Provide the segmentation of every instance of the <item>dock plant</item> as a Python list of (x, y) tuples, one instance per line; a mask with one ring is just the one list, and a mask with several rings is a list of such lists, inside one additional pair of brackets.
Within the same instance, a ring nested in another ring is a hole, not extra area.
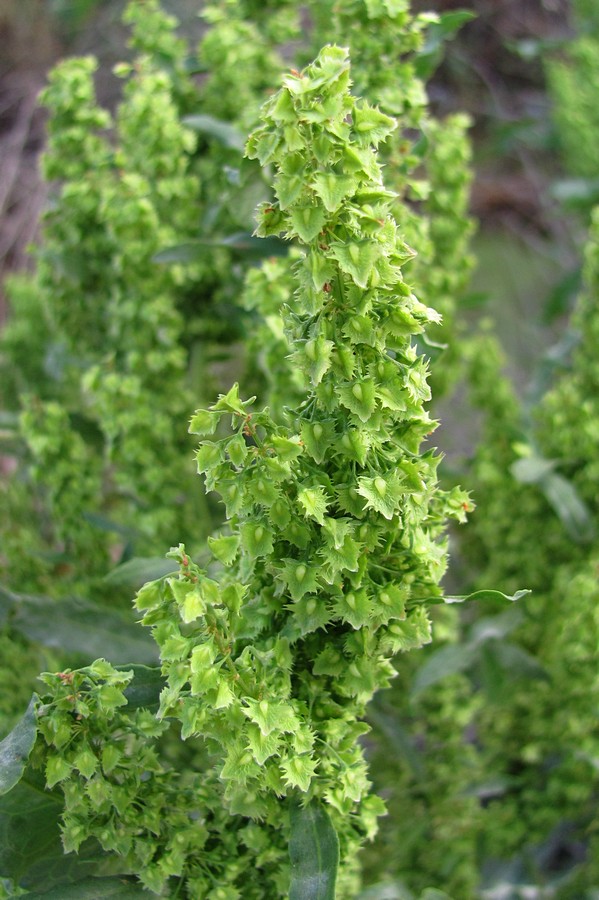
[[(47, 691), (21, 728), (39, 733), (20, 791), (43, 769), (47, 786), (63, 797), (62, 840), (66, 851), (76, 851), (91, 837), (112, 857), (111, 873), (137, 874), (145, 886), (161, 896), (204, 898), (316, 897), (306, 886), (320, 878), (324, 897), (334, 897), (336, 843), (340, 852), (337, 897), (355, 897), (358, 887), (357, 850), (373, 834), (384, 805), (371, 791), (360, 738), (369, 728), (362, 722), (368, 700), (394, 678), (393, 655), (420, 647), (431, 639), (429, 606), (444, 602), (439, 583), (448, 560), (445, 531), (449, 518), (464, 520), (471, 503), (463, 490), (442, 491), (437, 482), (438, 455), (426, 442), (435, 426), (428, 413), (427, 364), (414, 342), (439, 315), (416, 298), (402, 270), (413, 255), (389, 210), (396, 199), (384, 183), (377, 150), (396, 128), (395, 120), (352, 94), (348, 51), (330, 45), (302, 72), (293, 71), (263, 107), (261, 124), (250, 136), (245, 153), (274, 172), (274, 199), (257, 208), (257, 236), (282, 236), (300, 248), (294, 264), (295, 296), (282, 312), (295, 366), (305, 375), (307, 394), (277, 422), (236, 385), (191, 418), (190, 431), (203, 437), (197, 452), (197, 467), (225, 505), (227, 524), (208, 540), (212, 560), (200, 567), (181, 544), (170, 552), (179, 572), (145, 584), (134, 601), (159, 648), (163, 683), (157, 713), (136, 682), (152, 683), (150, 670), (117, 670), (101, 660), (84, 669), (43, 675)], [(195, 749), (189, 769), (179, 772), (161, 752), (161, 734), (174, 729)], [(316, 832), (321, 842), (316, 853), (298, 845)]]

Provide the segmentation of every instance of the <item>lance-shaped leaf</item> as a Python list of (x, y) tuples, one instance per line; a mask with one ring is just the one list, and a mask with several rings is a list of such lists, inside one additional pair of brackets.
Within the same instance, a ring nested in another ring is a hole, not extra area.
[(484, 589), (479, 590), (467, 595), (440, 596), (430, 597), (411, 602), (425, 605), (454, 604), (465, 603), (474, 601), (481, 602), (494, 602), (498, 601), (511, 603), (516, 602), (532, 592), (528, 589), (518, 590), (512, 595), (508, 595), (497, 590)]
[(29, 893), (25, 895), (31, 900), (140, 900), (148, 897), (147, 892), (137, 883), (124, 877), (100, 877), (96, 878), (87, 878), (71, 884), (62, 884), (48, 892), (38, 893)]
[(289, 892), (289, 900), (335, 900), (335, 887), (339, 862), (339, 844), (337, 835), (328, 814), (322, 805), (314, 801), (307, 806), (293, 805), (290, 815), (290, 835), (289, 852), (291, 867), (291, 882)]
[(17, 784), (25, 769), (30, 754), (34, 746), (37, 734), (37, 726), (35, 712), (35, 705), (38, 698), (34, 693), (23, 716), (8, 735), (0, 743), (0, 795), (5, 794)]

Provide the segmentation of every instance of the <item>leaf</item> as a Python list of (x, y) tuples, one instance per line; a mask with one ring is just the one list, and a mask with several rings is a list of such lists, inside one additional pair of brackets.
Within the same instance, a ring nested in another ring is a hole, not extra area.
[(496, 659), (505, 672), (508, 678), (533, 678), (549, 680), (549, 676), (547, 672), (538, 660), (518, 645), (503, 641), (494, 641)]
[(151, 667), (139, 665), (128, 665), (125, 670), (133, 672), (133, 678), (124, 691), (124, 695), (127, 701), (127, 712), (142, 708), (154, 712), (158, 711), (160, 694), (166, 683), (159, 667)]
[(553, 184), (551, 191), (553, 198), (571, 208), (585, 208), (593, 206), (599, 201), (599, 179), (595, 178), (590, 179), (580, 178), (571, 178), (559, 180)]
[(69, 885), (61, 885), (49, 892), (30, 894), (25, 895), (32, 900), (110, 900), (137, 900), (135, 899), (149, 896), (139, 884), (121, 877), (100, 877), (98, 878), (88, 878)]
[(245, 144), (245, 141), (241, 133), (230, 123), (205, 114), (188, 115), (182, 119), (182, 124), (200, 133), (207, 135), (225, 147), (243, 152)]
[(497, 590), (483, 589), (472, 593), (468, 595), (437, 597), (432, 597), (416, 601), (420, 603), (435, 605), (444, 604), (454, 604), (474, 601), (481, 602), (490, 602), (499, 601), (512, 603), (531, 593), (530, 589), (525, 589), (517, 591), (512, 595), (507, 595)]
[(477, 648), (469, 644), (458, 644), (444, 647), (431, 654), (426, 661), (417, 671), (413, 680), (411, 692), (411, 697), (415, 698), (424, 690), (451, 675), (466, 671), (474, 665), (477, 655)]
[(44, 780), (28, 768), (19, 783), (10, 791), (0, 798), (0, 876), (13, 879), (22, 887), (34, 891), (49, 891), (61, 885), (60, 892), (55, 897), (67, 896), (64, 892), (69, 883), (85, 878), (95, 871), (105, 855), (95, 841), (85, 842), (77, 855), (65, 856), (60, 837), (59, 818), (63, 810), (63, 801), (61, 797), (46, 790)]
[(200, 239), (168, 247), (154, 255), (153, 262), (161, 264), (177, 263), (182, 264), (193, 264), (211, 257), (214, 249), (218, 247), (229, 250), (236, 256), (247, 259), (261, 259), (276, 256), (286, 256), (288, 252), (288, 245), (278, 237), (271, 235), (267, 237), (257, 237), (248, 232), (241, 232), (218, 239)]
[(335, 900), (335, 886), (339, 861), (339, 845), (337, 835), (328, 814), (322, 806), (313, 800), (307, 807), (296, 805), (292, 806), (290, 816), (291, 828), (289, 846), (289, 852), (291, 867), (291, 882), (289, 892), (289, 900)]
[(541, 489), (558, 516), (569, 536), (578, 543), (586, 543), (594, 537), (594, 527), (589, 509), (580, 497), (574, 485), (561, 475), (552, 471), (541, 483)]
[(15, 595), (16, 599), (11, 625), (20, 633), (44, 646), (89, 659), (104, 657), (114, 665), (131, 663), (152, 665), (158, 661), (158, 651), (155, 643), (149, 635), (136, 624), (129, 609), (123, 613), (75, 598), (65, 598), (57, 601), (41, 596)]
[(105, 583), (117, 586), (128, 585), (138, 588), (148, 582), (157, 580), (178, 570), (178, 565), (175, 561), (161, 557), (135, 557), (112, 569), (104, 578)]
[(556, 461), (545, 459), (535, 454), (524, 457), (517, 460), (511, 465), (510, 470), (513, 476), (519, 483), (528, 484), (539, 483), (549, 474), (553, 471), (556, 465)]
[(37, 735), (37, 725), (35, 713), (35, 704), (38, 698), (34, 693), (23, 716), (8, 735), (0, 743), (0, 795), (6, 794), (18, 783), (25, 769), (30, 754), (34, 746)]
[(451, 39), (464, 24), (477, 17), (475, 13), (465, 10), (456, 10), (440, 15), (438, 22), (432, 24), (428, 30), (424, 44), (417, 54), (415, 61), (415, 74), (426, 82), (441, 62), (443, 57), (443, 45), (445, 41)]

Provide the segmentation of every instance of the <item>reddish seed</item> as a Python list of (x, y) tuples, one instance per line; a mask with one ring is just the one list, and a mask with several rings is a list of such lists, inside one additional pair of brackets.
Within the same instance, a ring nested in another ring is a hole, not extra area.
[(331, 292), (332, 289), (330, 283), (325, 283), (323, 286), (323, 290), (326, 294), (327, 293)]

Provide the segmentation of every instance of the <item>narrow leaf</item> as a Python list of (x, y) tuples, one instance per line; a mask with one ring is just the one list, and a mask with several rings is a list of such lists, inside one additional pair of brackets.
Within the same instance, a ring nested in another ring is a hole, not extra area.
[(515, 602), (532, 592), (527, 589), (520, 590), (511, 595), (507, 595), (499, 591), (495, 590), (484, 589), (465, 595), (426, 598), (417, 602), (420, 603), (436, 605), (441, 604), (454, 604), (474, 601), (481, 602), (492, 602), (496, 601), (509, 602)]
[(135, 900), (139, 898), (149, 896), (139, 884), (121, 877), (105, 877), (95, 878), (91, 877), (68, 885), (60, 885), (49, 892), (29, 894), (25, 895), (32, 900), (110, 900)]
[(136, 709), (143, 708), (153, 711), (158, 711), (160, 694), (166, 682), (159, 667), (151, 667), (140, 665), (129, 665), (125, 667), (127, 671), (133, 671), (133, 679), (124, 690), (124, 694), (127, 701), (127, 710), (132, 711)]
[(471, 645), (458, 644), (444, 647), (430, 655), (427, 660), (416, 672), (411, 691), (411, 697), (414, 698), (427, 688), (454, 674), (466, 671), (472, 666), (476, 658), (475, 648)]
[(229, 123), (204, 114), (184, 116), (182, 124), (196, 131), (207, 135), (219, 143), (228, 148), (237, 150), (243, 152), (245, 141), (240, 132), (233, 126)]
[(23, 716), (12, 730), (0, 744), (0, 795), (8, 792), (17, 784), (22, 775), (36, 740), (37, 732), (35, 709), (36, 695), (34, 694)]
[(306, 807), (292, 806), (290, 819), (291, 827), (289, 850), (291, 869), (291, 882), (288, 900), (335, 900), (335, 885), (339, 860), (339, 845), (337, 836), (328, 814), (323, 807), (316, 802), (312, 802)]
[(139, 588), (149, 581), (153, 581), (178, 570), (178, 565), (175, 561), (161, 557), (135, 557), (111, 570), (104, 578), (105, 583), (117, 586), (128, 585)]
[(18, 595), (11, 625), (20, 633), (44, 646), (92, 659), (103, 657), (115, 665), (128, 663), (151, 664), (157, 662), (157, 650), (153, 639), (137, 626), (132, 613), (118, 611), (75, 598), (66, 598), (56, 601), (42, 596)]

